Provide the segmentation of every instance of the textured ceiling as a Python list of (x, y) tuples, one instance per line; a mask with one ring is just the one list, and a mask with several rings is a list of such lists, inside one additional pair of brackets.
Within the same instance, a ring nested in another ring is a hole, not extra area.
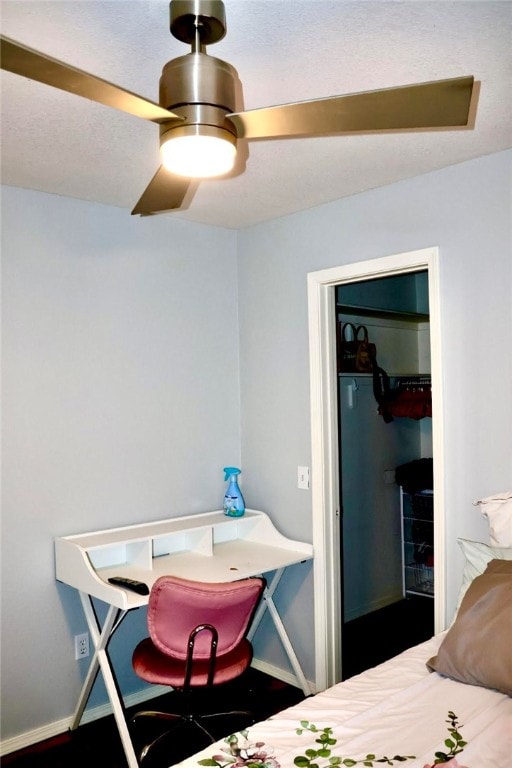
[[(355, 0), (225, 0), (228, 35), (207, 51), (235, 66), (243, 83), (245, 109), (473, 74), (480, 87), (475, 124), (471, 130), (396, 133), (249, 142), (246, 171), (238, 177), (200, 182), (187, 210), (162, 215), (231, 228), (240, 228), (511, 147), (512, 143), (512, 2), (391, 1)], [(9, 73), (2, 73), (2, 183), (126, 208), (127, 217), (159, 166), (158, 126)], [(51, 0), (5, 0), (0, 4), (2, 34), (158, 102), (158, 81), (165, 62), (190, 50), (170, 35), (168, 0)]]

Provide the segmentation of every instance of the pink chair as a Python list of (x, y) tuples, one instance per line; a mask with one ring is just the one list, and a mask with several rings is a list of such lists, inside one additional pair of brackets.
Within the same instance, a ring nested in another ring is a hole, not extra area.
[[(184, 694), (184, 708), (181, 714), (149, 711), (137, 712), (132, 718), (132, 724), (145, 717), (183, 723), (197, 727), (212, 743), (228, 733), (213, 736), (205, 726), (203, 721), (228, 715), (245, 715), (253, 722), (250, 712), (244, 711), (198, 714), (191, 711), (190, 696), (192, 689), (209, 688), (225, 683), (241, 676), (251, 664), (253, 652), (251, 644), (246, 637), (250, 624), (265, 587), (264, 578), (251, 578), (225, 583), (211, 583), (186, 580), (169, 575), (160, 577), (154, 584), (149, 597), (147, 617), (150, 636), (139, 643), (134, 651), (132, 661), (134, 671), (142, 679), (153, 684), (168, 685)], [(144, 746), (138, 758), (142, 761), (151, 748), (166, 735), (167, 731)]]

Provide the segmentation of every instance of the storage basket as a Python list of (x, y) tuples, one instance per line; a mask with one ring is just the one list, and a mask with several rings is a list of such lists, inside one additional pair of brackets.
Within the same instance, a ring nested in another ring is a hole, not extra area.
[(416, 494), (412, 494), (411, 499), (412, 516), (418, 519), (427, 520), (433, 520), (433, 511), (434, 507), (433, 502), (433, 493), (418, 493)]
[(433, 594), (434, 588), (434, 571), (433, 567), (428, 566), (421, 564), (414, 564), (412, 568), (414, 576), (414, 588), (418, 591), (427, 594)]

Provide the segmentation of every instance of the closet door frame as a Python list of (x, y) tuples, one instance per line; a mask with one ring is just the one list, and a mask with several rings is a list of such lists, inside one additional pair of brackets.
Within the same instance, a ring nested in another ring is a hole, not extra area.
[(434, 627), (436, 633), (446, 628), (446, 582), (443, 427), (441, 330), (439, 276), (439, 251), (437, 246), (308, 273), (308, 294), (311, 406), (312, 472), (312, 505), (315, 601), (315, 673), (317, 690), (322, 690), (341, 680), (342, 614), (340, 588), (341, 579), (340, 530), (340, 514), (337, 381), (335, 325), (335, 287), (341, 284), (427, 270), (429, 300), (433, 422), (432, 431), (434, 490), (434, 549), (436, 565), (434, 591)]

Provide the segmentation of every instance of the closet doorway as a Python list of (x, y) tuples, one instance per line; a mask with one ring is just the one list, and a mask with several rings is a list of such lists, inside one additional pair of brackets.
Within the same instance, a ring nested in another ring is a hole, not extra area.
[(436, 416), (432, 421), (432, 449), (434, 488), (434, 550), (436, 554), (434, 594), (434, 632), (445, 629), (445, 549), (442, 409), (441, 332), (439, 306), (439, 268), (437, 247), (345, 265), (308, 274), (308, 297), (310, 344), (311, 425), (312, 445), (312, 495), (315, 597), (315, 656), (317, 689), (321, 690), (342, 679), (342, 639), (343, 609), (340, 586), (342, 582), (341, 532), (339, 424), (338, 419), (338, 382), (335, 323), (337, 287), (352, 283), (423, 271), (428, 275), (432, 409)]
[[(341, 284), (335, 288), (337, 339), (339, 481), (340, 495), (340, 583), (342, 610), (342, 678), (347, 679), (432, 636), (434, 632), (434, 604), (432, 428), (428, 270)], [(374, 377), (369, 359), (354, 357), (361, 340), (363, 353), (368, 338), (378, 368)], [(364, 642), (369, 637), (379, 637), (379, 643)]]

